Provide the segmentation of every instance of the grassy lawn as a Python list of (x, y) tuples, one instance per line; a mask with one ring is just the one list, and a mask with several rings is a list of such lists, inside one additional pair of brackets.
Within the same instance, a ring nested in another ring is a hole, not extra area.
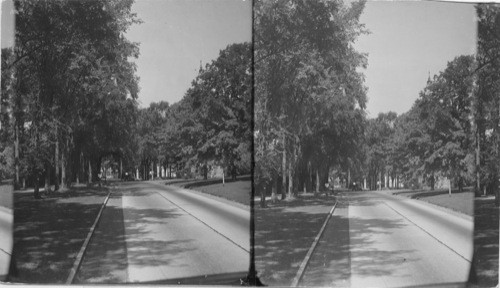
[(250, 206), (251, 190), (251, 181), (236, 181), (223, 184), (222, 183), (195, 187), (189, 188), (201, 192), (224, 198), (233, 201), (246, 205)]
[(420, 200), (424, 201), (440, 206), (459, 212), (472, 216), (474, 215), (474, 192), (464, 192), (462, 193), (452, 193), (451, 195), (447, 194), (434, 195), (430, 196), (421, 196)]
[(14, 236), (13, 259), (15, 266), (13, 273), (9, 277), (8, 281), (22, 283), (53, 284), (61, 284), (65, 282), (75, 259), (93, 223), (108, 192), (107, 188), (96, 188), (78, 187), (63, 193), (54, 193), (42, 200), (35, 200), (32, 193), (20, 192), (14, 192)]
[(13, 186), (9, 184), (2, 184), (0, 181), (0, 206), (12, 209), (13, 201), (12, 202), (13, 196)]
[(268, 208), (262, 208), (258, 205), (255, 206), (254, 214), (255, 226), (254, 234), (255, 236), (255, 263), (259, 279), (264, 285), (279, 286), (289, 286), (294, 278), (301, 263), (306, 255), (332, 206), (335, 202), (334, 197), (324, 198), (324, 195), (317, 198), (309, 197), (297, 198), (299, 199), (291, 201), (279, 201), (275, 204), (268, 202)]

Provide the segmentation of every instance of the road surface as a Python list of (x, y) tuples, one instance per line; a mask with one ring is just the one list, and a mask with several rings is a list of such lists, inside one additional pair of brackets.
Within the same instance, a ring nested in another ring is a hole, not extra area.
[(203, 279), (235, 277), (246, 274), (249, 266), (250, 212), (238, 206), (225, 203), (206, 196), (173, 186), (166, 186), (159, 182), (130, 182), (120, 184), (115, 188), (103, 212), (102, 217), (86, 253), (81, 267), (76, 278), (76, 283), (197, 283), (181, 281), (168, 282), (174, 279)]
[(7, 208), (0, 206), (0, 260), (0, 281), (5, 280), (8, 274), (11, 257), (12, 250), (13, 246), (13, 214), (12, 209)]
[(473, 224), (472, 217), (462, 216), (456, 213), (451, 213), (421, 201), (394, 196), (386, 192), (348, 192), (341, 194), (337, 207), (327, 226), (324, 234), (312, 257), (299, 285), (304, 286), (365, 287), (388, 287), (453, 285), (467, 281), (473, 252)]

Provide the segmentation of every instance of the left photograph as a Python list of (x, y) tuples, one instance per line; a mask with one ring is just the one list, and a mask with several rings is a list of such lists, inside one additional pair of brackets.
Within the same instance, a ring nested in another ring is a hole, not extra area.
[(34, 284), (111, 284), (240, 285), (248, 279), (250, 265), (250, 220), (252, 136), (252, 2), (240, 0), (103, 0), (17, 0), (2, 2), (1, 23), (0, 175), (1, 224), (0, 282)]

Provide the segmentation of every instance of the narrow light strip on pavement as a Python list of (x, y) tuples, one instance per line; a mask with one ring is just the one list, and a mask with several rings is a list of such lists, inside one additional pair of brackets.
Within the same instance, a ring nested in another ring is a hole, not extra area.
[(6, 254), (10, 256), (12, 256), (11, 253), (8, 252), (1, 248), (0, 247), (0, 251), (5, 253)]
[(430, 236), (441, 244), (446, 247), (454, 253), (468, 262), (471, 263), (471, 260), (468, 259), (452, 248), (445, 243), (440, 240), (436, 237), (420, 226), (408, 218), (391, 206), (385, 202), (381, 202), (398, 214), (417, 227)]
[(157, 192), (154, 193), (156, 193), (166, 200), (168, 201), (177, 207), (203, 224), (208, 227), (215, 232), (225, 238), (231, 242), (235, 245), (248, 253), (250, 253), (249, 249), (243, 247), (228, 237), (218, 231), (202, 220), (190, 213), (174, 202), (166, 197), (161, 193)]
[(66, 281), (66, 284), (72, 284), (77, 273), (81, 265), (83, 258), (85, 252), (92, 236), (99, 221), (103, 211), (107, 203), (111, 193), (110, 191), (101, 206), (100, 210), (82, 246), (77, 256), (73, 266), (68, 277)]
[(338, 200), (337, 200), (331, 209), (325, 220), (323, 225), (316, 237), (306, 256), (303, 260), (295, 277), (292, 282), (291, 287), (297, 287), (299, 282), (301, 279), (304, 273), (308, 263), (325, 229), (327, 224), (333, 213), (335, 209), (338, 202)]

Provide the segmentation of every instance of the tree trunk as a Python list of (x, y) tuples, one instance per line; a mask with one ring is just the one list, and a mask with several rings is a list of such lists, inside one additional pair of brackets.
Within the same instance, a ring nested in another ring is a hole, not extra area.
[(309, 174), (309, 182), (307, 186), (307, 189), (312, 192), (314, 188), (313, 185), (313, 177), (312, 173), (313, 174), (311, 162), (309, 162), (307, 169), (308, 169), (307, 174)]
[(37, 199), (41, 199), (40, 193), (39, 190), (39, 179), (38, 172), (35, 172), (36, 176), (35, 174), (34, 192), (34, 198)]
[(88, 183), (89, 185), (92, 184), (92, 180), (93, 180), (92, 176), (92, 172), (91, 161), (89, 158), (88, 163)]
[(64, 151), (62, 151), (61, 156), (61, 178), (60, 189), (61, 191), (65, 191), (67, 187), (66, 186), (66, 166), (67, 162), (66, 160)]
[[(476, 116), (474, 120), (476, 120), (474, 122), (476, 130), (475, 136), (476, 140), (475, 163), (476, 176), (475, 195), (476, 197), (480, 196), (481, 190), (481, 177), (480, 173), (481, 163), (480, 159), (481, 151), (480, 145), (481, 139), (481, 130), (478, 122), (478, 118), (479, 114), (477, 110), (476, 112)], [(477, 109), (479, 109), (479, 105), (477, 104), (476, 103)], [(476, 96), (477, 100), (478, 101), (479, 101), (478, 96)]]
[(316, 171), (316, 182), (315, 197), (318, 193), (319, 195), (320, 189), (320, 181), (319, 172), (319, 168), (317, 168)]
[(346, 189), (347, 188), (349, 189), (351, 181), (350, 170), (350, 168), (348, 168), (347, 179), (347, 185)]
[(84, 178), (84, 173), (85, 169), (84, 164), (83, 154), (84, 153), (80, 152), (79, 157), (79, 166), (78, 170), (76, 174), (77, 176), (77, 180), (76, 178), (78, 185), (80, 182), (80, 176), (82, 176), (81, 179), (83, 183), (85, 176)]
[(288, 164), (288, 193), (287, 197), (291, 199), (294, 197), (293, 194), (293, 188), (294, 190), (293, 183), (293, 177), (292, 164), (292, 160), (291, 158)]
[(57, 191), (59, 190), (59, 148), (59, 140), (57, 131), (58, 131), (57, 127), (56, 125), (55, 132), (56, 136), (55, 151), (54, 159), (55, 173), (55, 186), (54, 190)]
[(452, 178), (450, 177), (448, 181), (449, 195), (451, 198), (452, 183)]
[(282, 162), (282, 190), (281, 199), (284, 200), (286, 196), (286, 192), (287, 182), (286, 178), (287, 176), (286, 166), (287, 162), (286, 155), (286, 137), (284, 132), (282, 132), (283, 142)]
[(14, 186), (16, 190), (19, 186), (20, 169), (19, 166), (19, 129), (16, 121), (15, 126), (15, 143), (14, 147), (15, 151), (14, 150), (15, 156), (15, 184)]
[(279, 182), (277, 177), (273, 177), (273, 180), (271, 196), (271, 200), (274, 204), (277, 200), (277, 196), (278, 182)]
[(268, 183), (264, 182), (265, 183), (260, 183), (259, 187), (261, 199), (260, 200), (260, 206), (261, 208), (265, 208), (266, 206), (266, 195)]
[(379, 190), (382, 190), (382, 183), (383, 181), (382, 176), (383, 178), (383, 174), (381, 171), (379, 174), (379, 181), (378, 179), (379, 185)]
[(50, 187), (50, 164), (46, 162), (45, 167), (45, 186), (44, 184), (45, 193), (48, 194), (51, 192)]

